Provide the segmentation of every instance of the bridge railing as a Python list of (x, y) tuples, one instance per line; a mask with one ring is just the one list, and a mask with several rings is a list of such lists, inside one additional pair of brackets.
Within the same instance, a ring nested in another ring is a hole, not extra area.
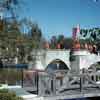
[(98, 56), (100, 56), (100, 51), (97, 51)]
[(71, 74), (71, 73), (64, 70), (58, 70), (51, 74), (52, 73), (48, 73), (43, 71), (24, 71), (23, 88), (27, 90), (32, 92), (34, 91), (39, 95), (44, 96), (55, 95), (59, 94), (63, 93), (61, 94), (68, 92), (66, 93), (70, 93), (70, 91), (74, 91), (75, 93), (75, 91), (80, 93), (86, 90), (92, 89), (96, 88), (94, 89), (100, 89), (100, 74), (99, 70), (98, 72), (87, 72), (80, 74)]
[(92, 73), (75, 74), (67, 73), (62, 71), (62, 72), (59, 71), (58, 73), (54, 73), (53, 75), (46, 73), (39, 73), (38, 89), (38, 94), (44, 96), (49, 95), (60, 94), (65, 92), (66, 94), (66, 92), (75, 91), (73, 92), (77, 91), (81, 92), (86, 90), (94, 88), (99, 89), (100, 89), (100, 72)]

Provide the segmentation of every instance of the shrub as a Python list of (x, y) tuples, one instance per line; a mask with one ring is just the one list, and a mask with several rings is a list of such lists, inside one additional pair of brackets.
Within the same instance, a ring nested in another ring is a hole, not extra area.
[(6, 89), (2, 89), (1, 91), (0, 89), (0, 100), (24, 100), (20, 97), (17, 97), (15, 93), (13, 92), (11, 92)]
[[(3, 68), (5, 69), (0, 69), (0, 83), (3, 84), (8, 83), (6, 84), (12, 85), (17, 83), (15, 82), (18, 82), (22, 80), (22, 73), (20, 69), (15, 69), (7, 68), (9, 69)], [(5, 75), (5, 79), (4, 77)]]

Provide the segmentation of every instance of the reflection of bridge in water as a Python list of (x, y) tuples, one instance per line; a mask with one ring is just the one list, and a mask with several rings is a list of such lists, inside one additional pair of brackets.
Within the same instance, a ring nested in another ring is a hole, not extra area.
[[(36, 67), (32, 69), (38, 69), (42, 71), (43, 72), (38, 72), (36, 71), (32, 72), (31, 70), (31, 78), (32, 84), (33, 90), (34, 88), (35, 86), (35, 91), (38, 91), (38, 95), (43, 97), (44, 99), (45, 100), (54, 100), (61, 99), (59, 100), (68, 99), (76, 98), (93, 97), (100, 96), (100, 72), (97, 67), (98, 67), (98, 63), (100, 62), (100, 56), (95, 54), (92, 54), (87, 51), (74, 51), (70, 56), (70, 51), (64, 50), (63, 51), (57, 50), (45, 50), (47, 51), (32, 52), (33, 59), (35, 59), (33, 63), (33, 65)], [(55, 64), (56, 62), (56, 68), (53, 65), (51, 72), (49, 72), (50, 70), (50, 64)], [(61, 66), (58, 66), (61, 64), (63, 64), (63, 68), (61, 70)], [(32, 89), (31, 87), (29, 90)], [(56, 69), (58, 69), (57, 70), (53, 70)], [(26, 87), (25, 87), (25, 88), (29, 89)], [(59, 62), (59, 65), (58, 64)], [(28, 71), (27, 72), (28, 74)], [(25, 83), (24, 84), (25, 86)]]

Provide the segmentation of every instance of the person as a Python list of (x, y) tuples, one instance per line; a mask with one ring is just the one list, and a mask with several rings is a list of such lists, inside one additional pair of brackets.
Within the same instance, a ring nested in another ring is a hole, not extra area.
[(57, 44), (57, 49), (61, 49), (61, 45), (59, 44)]
[(88, 49), (90, 52), (91, 54), (93, 50), (93, 46), (90, 44), (89, 43)]
[(96, 45), (93, 45), (93, 50), (91, 51), (95, 54), (97, 54)]
[(84, 44), (81, 44), (80, 47), (80, 49), (84, 49)]
[(45, 44), (45, 48), (48, 49), (50, 48), (49, 43), (47, 41)]
[(74, 49), (76, 50), (80, 50), (80, 42), (78, 41), (74, 41)]
[(85, 49), (88, 50), (88, 45), (89, 44), (85, 43)]

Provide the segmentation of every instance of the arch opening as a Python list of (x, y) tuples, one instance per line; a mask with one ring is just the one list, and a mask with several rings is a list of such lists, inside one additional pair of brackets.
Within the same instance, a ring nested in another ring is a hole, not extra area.
[(100, 62), (97, 62), (91, 65), (90, 66), (88, 69), (88, 71), (93, 72), (100, 71)]
[[(89, 74), (90, 73), (94, 73), (98, 72), (100, 73), (100, 62), (97, 62), (91, 65), (90, 66), (88, 69)], [(98, 74), (94, 75), (96, 74), (93, 74), (91, 77), (91, 79), (97, 83), (97, 84), (100, 83), (100, 75)]]
[(46, 71), (50, 71), (63, 70), (69, 70), (68, 66), (61, 60), (60, 59), (56, 59), (52, 61), (47, 65), (46, 70)]

